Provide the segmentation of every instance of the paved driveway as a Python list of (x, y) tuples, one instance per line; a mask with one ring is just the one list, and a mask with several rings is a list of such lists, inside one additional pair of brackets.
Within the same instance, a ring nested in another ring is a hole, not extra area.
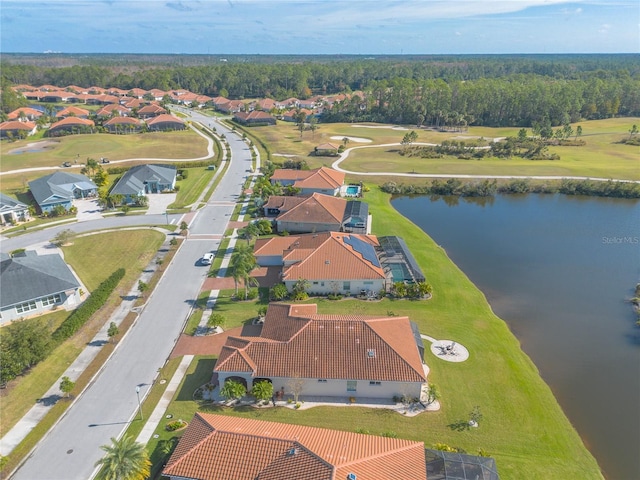
[(94, 198), (92, 199), (77, 199), (73, 201), (73, 205), (77, 208), (77, 221), (80, 222), (92, 220), (102, 219), (103, 217), (101, 213), (102, 209), (98, 204), (98, 200)]
[(177, 195), (176, 193), (169, 193), (165, 194), (147, 194), (148, 202), (148, 208), (146, 215), (157, 214), (164, 214), (166, 211), (169, 205), (175, 202)]

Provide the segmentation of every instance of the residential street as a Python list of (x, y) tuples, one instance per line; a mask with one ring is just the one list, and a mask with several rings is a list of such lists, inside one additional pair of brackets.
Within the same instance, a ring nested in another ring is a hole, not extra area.
[[(135, 324), (119, 345), (114, 354), (98, 376), (58, 423), (40, 443), (12, 478), (19, 480), (49, 479), (54, 480), (86, 480), (96, 473), (94, 465), (104, 452), (98, 447), (110, 443), (110, 437), (118, 437), (130, 421), (136, 421), (138, 413), (136, 387), (139, 386), (141, 399), (146, 395), (160, 367), (164, 365), (181, 331), (208, 271), (206, 267), (198, 266), (197, 261), (205, 251), (215, 251), (225, 230), (251, 163), (251, 156), (247, 145), (228, 129), (216, 123), (217, 132), (226, 134), (232, 150), (232, 161), (217, 189), (206, 206), (198, 211), (190, 225), (189, 236), (177, 253)], [(131, 216), (105, 219), (58, 227), (54, 230), (36, 232), (2, 242), (2, 250), (6, 251), (51, 239), (58, 229), (71, 228), (77, 232), (107, 228), (115, 228), (140, 223), (152, 224), (150, 216)], [(194, 119), (206, 125), (213, 123), (212, 118), (193, 113)], [(166, 221), (163, 214), (154, 221), (161, 224)]]

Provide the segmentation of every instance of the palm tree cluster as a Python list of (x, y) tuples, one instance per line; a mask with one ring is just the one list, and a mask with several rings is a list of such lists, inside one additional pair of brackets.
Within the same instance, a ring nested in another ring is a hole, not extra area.
[(238, 296), (238, 287), (240, 282), (242, 282), (244, 286), (244, 298), (248, 298), (250, 286), (257, 286), (258, 284), (257, 280), (251, 276), (251, 272), (258, 267), (252, 248), (249, 244), (237, 244), (230, 261), (231, 273), (235, 283), (235, 295)]
[(106, 452), (105, 456), (94, 465), (103, 467), (95, 479), (99, 480), (144, 480), (149, 477), (151, 464), (148, 454), (143, 444), (135, 442), (133, 438), (129, 436), (125, 436), (121, 439), (111, 438), (111, 445), (104, 445), (99, 447)]

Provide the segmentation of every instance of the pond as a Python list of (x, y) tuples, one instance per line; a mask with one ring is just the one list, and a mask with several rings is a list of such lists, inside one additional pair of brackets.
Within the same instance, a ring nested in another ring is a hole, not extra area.
[(640, 276), (640, 201), (554, 195), (511, 195), (473, 201), (454, 197), (432, 199), (428, 197), (398, 198), (391, 201), (394, 207), (430, 235), (485, 294), (496, 314), (506, 321), (553, 391), (560, 404), (607, 476), (612, 479), (640, 479), (640, 329), (634, 325), (635, 315), (628, 301)]

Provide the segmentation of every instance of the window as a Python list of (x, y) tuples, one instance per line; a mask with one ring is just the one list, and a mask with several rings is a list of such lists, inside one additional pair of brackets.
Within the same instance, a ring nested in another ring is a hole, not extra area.
[(347, 391), (350, 392), (356, 392), (357, 390), (357, 381), (347, 381)]
[(364, 283), (363, 281), (364, 285), (373, 285), (374, 282), (372, 281), (364, 281)]
[(52, 295), (45, 297), (41, 299), (43, 307), (44, 306), (46, 306), (53, 305), (61, 303), (61, 295), (59, 294), (54, 294), (56, 295)]
[(327, 383), (327, 380), (325, 379), (318, 379), (318, 383)]
[(318, 285), (318, 283), (319, 282), (315, 281), (311, 283), (314, 285)]
[(379, 381), (370, 381), (369, 384), (371, 386), (381, 386), (381, 382)]
[(343, 290), (345, 291), (349, 291), (351, 290), (350, 281), (346, 281), (344, 282), (343, 283)]
[(16, 306), (16, 309), (17, 313), (22, 313), (29, 312), (29, 311), (37, 309), (36, 300), (32, 301), (26, 302)]

